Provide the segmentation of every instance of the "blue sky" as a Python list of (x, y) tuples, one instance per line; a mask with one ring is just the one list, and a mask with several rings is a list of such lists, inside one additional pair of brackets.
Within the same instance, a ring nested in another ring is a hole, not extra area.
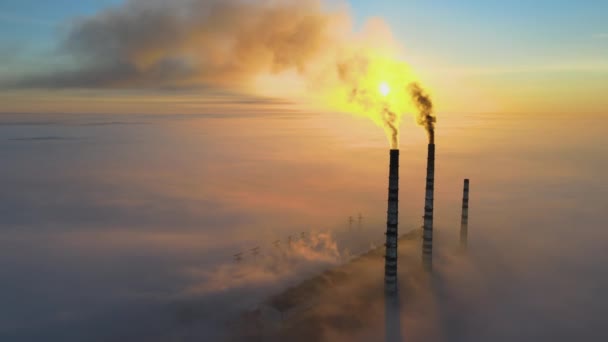
[(548, 59), (552, 61), (572, 58), (578, 61), (598, 59), (608, 55), (608, 19), (608, 2), (602, 1), (404, 1), (391, 0), (376, 3), (360, 0), (355, 0), (351, 3), (359, 20), (370, 15), (378, 15), (387, 20), (399, 36), (404, 44), (412, 50), (431, 52), (456, 65), (510, 65), (546, 63)]

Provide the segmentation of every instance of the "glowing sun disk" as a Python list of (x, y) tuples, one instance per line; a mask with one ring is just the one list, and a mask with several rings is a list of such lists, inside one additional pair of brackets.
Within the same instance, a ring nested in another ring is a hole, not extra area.
[(390, 87), (386, 82), (382, 82), (379, 86), (379, 91), (382, 95), (382, 96), (386, 97), (390, 92), (391, 91)]

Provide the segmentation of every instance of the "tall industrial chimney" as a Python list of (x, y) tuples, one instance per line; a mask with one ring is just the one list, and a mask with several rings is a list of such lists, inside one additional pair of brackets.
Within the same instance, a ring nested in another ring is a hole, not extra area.
[(399, 182), (399, 149), (390, 149), (390, 156), (389, 178), (388, 199), (387, 222), (386, 240), (385, 271), (385, 290), (387, 294), (392, 295), (397, 293), (397, 258), (398, 236), (398, 204)]
[(462, 215), (461, 219), (460, 240), (460, 246), (463, 251), (466, 251), (468, 244), (468, 215), (469, 193), (469, 179), (465, 179), (464, 182), (463, 198), (462, 203)]
[(425, 198), (424, 217), (422, 253), (423, 265), (425, 269), (429, 271), (432, 270), (432, 259), (433, 237), (433, 221), (434, 199), (434, 186), (435, 152), (435, 143), (429, 143), (428, 146), (427, 169)]

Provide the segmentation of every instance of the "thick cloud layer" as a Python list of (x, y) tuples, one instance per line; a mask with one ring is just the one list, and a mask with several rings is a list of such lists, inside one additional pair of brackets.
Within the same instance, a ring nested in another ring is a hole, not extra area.
[[(240, 327), (223, 325), (270, 296), (343, 259), (332, 244), (366, 231), (365, 242), (383, 241), (385, 228), (387, 150), (368, 122), (341, 116), (228, 116), (27, 116), (19, 115), (0, 122), (0, 155), (6, 162), (0, 177), (4, 191), (0, 196), (0, 264), (4, 276), (0, 288), (0, 341), (189, 341), (212, 340)], [(478, 125), (476, 116), (447, 116), (438, 155), (436, 206), (436, 287), (413, 276), (420, 257), (418, 243), (400, 262), (403, 301), (401, 309), (403, 336), (410, 341), (538, 341), (607, 340), (602, 318), (606, 317), (606, 223), (604, 170), (608, 167), (602, 121), (588, 118), (572, 123), (569, 117), (528, 119), (529, 126), (521, 126), (518, 117), (495, 115)], [(327, 293), (318, 309), (318, 325), (300, 326), (329, 341), (373, 341), (383, 334), (382, 258), (354, 275), (357, 281), (348, 282)], [(422, 130), (411, 128), (412, 138), (403, 150), (401, 174), (400, 231), (418, 227), (423, 210), (426, 139)], [(463, 177), (471, 178), (469, 257), (452, 257), (458, 242)], [(335, 227), (349, 234), (296, 246), (286, 257), (272, 243), (279, 238), (285, 251), (287, 236)], [(359, 210), (364, 216), (362, 230), (356, 221), (348, 231), (348, 216), (356, 217)], [(369, 283), (379, 284), (379, 291), (360, 291)], [(233, 261), (233, 253), (246, 254), (240, 266)], [(558, 143), (570, 133), (573, 143), (565, 146)], [(535, 139), (539, 130), (549, 127), (543, 140)], [(255, 259), (250, 249), (260, 245), (262, 253)], [(33, 137), (65, 137), (71, 139), (37, 140)], [(348, 126), (348, 132), (328, 130)]]

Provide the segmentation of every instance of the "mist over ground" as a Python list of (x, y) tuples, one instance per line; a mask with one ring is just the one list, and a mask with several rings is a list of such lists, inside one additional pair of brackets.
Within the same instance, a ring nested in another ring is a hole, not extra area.
[[(336, 115), (287, 112), (270, 114), (188, 115), (0, 115), (0, 266), (3, 276), (0, 285), (0, 341), (168, 341), (221, 340), (228, 337), (230, 322), (268, 297), (347, 260), (350, 253), (384, 239), (388, 153), (384, 134), (369, 122)], [(437, 134), (435, 279), (429, 283), (403, 278), (411, 292), (402, 293), (402, 334), (411, 341), (536, 341), (607, 340), (603, 319), (608, 313), (606, 261), (608, 256), (605, 170), (608, 166), (604, 118), (555, 116), (551, 122), (515, 114), (470, 115), (444, 114)], [(401, 134), (400, 231), (405, 232), (422, 225), (426, 138), (422, 129), (406, 124)], [(463, 178), (471, 178), (468, 257), (456, 255)], [(305, 232), (310, 237), (287, 258), (278, 253), (272, 243)], [(372, 320), (368, 328), (347, 338), (372, 341), (383, 329)], [(323, 339), (338, 340), (333, 320), (322, 325)], [(414, 270), (416, 251), (399, 270), (408, 275), (408, 264)], [(233, 261), (233, 254), (243, 252), (247, 256), (239, 265)], [(355, 217), (354, 232), (348, 235), (348, 216)], [(249, 250), (260, 245), (262, 254), (256, 260)], [(361, 232), (356, 226), (358, 212), (364, 216)], [(382, 269), (369, 271), (381, 280)], [(354, 279), (353, 290), (363, 280)]]

